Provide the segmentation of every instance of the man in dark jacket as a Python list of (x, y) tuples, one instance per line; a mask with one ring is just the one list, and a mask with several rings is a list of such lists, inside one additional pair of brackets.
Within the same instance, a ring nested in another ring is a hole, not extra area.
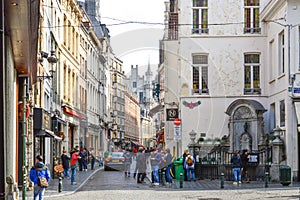
[(34, 200), (43, 200), (45, 191), (45, 188), (38, 185), (38, 179), (41, 178), (46, 178), (47, 182), (51, 181), (50, 180), (50, 173), (48, 169), (43, 162), (43, 160), (42, 156), (38, 155), (37, 157), (36, 155), (36, 162), (35, 166), (32, 167), (30, 171), (30, 179), (34, 184)]
[(234, 180), (233, 184), (236, 185), (237, 183), (241, 183), (241, 161), (240, 156), (236, 150), (235, 152), (234, 150), (233, 155), (231, 159), (231, 162), (234, 176)]
[(70, 163), (69, 165), (70, 157), (66, 154), (66, 150), (63, 150), (63, 154), (61, 156), (62, 165), (64, 169), (64, 177), (66, 178), (70, 178), (69, 171), (70, 173)]

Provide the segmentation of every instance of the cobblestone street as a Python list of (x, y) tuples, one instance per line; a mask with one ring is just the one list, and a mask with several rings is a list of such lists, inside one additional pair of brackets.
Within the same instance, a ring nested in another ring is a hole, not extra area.
[(69, 184), (69, 180), (63, 180), (63, 192), (59, 193), (57, 192), (58, 184), (58, 179), (53, 180), (46, 192), (46, 199), (53, 200), (83, 199), (88, 200), (129, 199), (148, 199), (196, 199), (200, 200), (205, 199), (212, 200), (257, 199), (255, 200), (264, 199), (282, 199), (284, 200), (299, 199), (300, 195), (299, 190), (299, 183), (294, 183), (287, 187), (285, 187), (278, 183), (270, 183), (268, 188), (265, 188), (264, 182), (252, 182), (248, 184), (233, 185), (232, 182), (225, 182), (224, 189), (220, 189), (220, 180), (199, 180), (195, 182), (183, 182), (183, 188), (179, 188), (179, 183), (175, 183), (171, 185), (153, 187), (151, 184), (137, 184), (135, 179), (131, 176), (125, 178), (123, 172), (113, 171), (104, 171), (98, 167), (95, 171), (79, 172), (76, 178), (78, 184), (74, 186)]

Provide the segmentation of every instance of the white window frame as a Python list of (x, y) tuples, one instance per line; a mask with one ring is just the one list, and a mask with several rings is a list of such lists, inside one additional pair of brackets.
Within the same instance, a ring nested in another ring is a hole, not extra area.
[[(206, 60), (207, 58), (207, 63), (199, 64), (194, 64), (193, 61), (192, 62), (192, 93), (195, 94), (209, 94), (208, 83), (209, 82), (208, 78), (208, 54), (193, 54), (192, 56), (192, 61), (193, 59), (194, 56), (205, 56), (207, 57)], [(194, 83), (193, 82), (194, 79), (193, 74), (193, 70), (194, 68), (198, 68), (199, 74), (199, 78), (198, 82), (199, 86), (198, 92), (197, 89), (194, 89), (193, 86)], [(202, 80), (202, 68), (203, 68), (206, 67), (207, 69), (207, 88), (204, 89), (203, 87)]]
[(269, 42), (269, 65), (270, 81), (274, 80), (276, 75), (276, 71), (275, 56), (276, 58), (275, 53), (275, 46), (274, 39)]
[[(193, 27), (192, 28), (192, 34), (208, 34), (209, 31), (208, 24), (207, 22), (207, 28), (202, 28), (202, 14), (203, 10), (207, 10), (207, 11), (208, 12), (208, 7), (209, 6), (195, 7), (193, 5), (193, 0), (191, 1), (192, 3), (192, 14), (191, 12), (192, 18), (192, 24), (193, 24), (192, 26), (194, 26), (194, 20), (193, 16), (194, 10), (198, 10), (199, 14), (199, 22), (198, 20), (199, 27), (200, 28), (196, 29)], [(210, 0), (206, 0), (208, 1)], [(209, 14), (207, 13), (207, 15)]]
[[(248, 6), (244, 5), (244, 13), (246, 9), (250, 8), (250, 32), (248, 32), (245, 30), (249, 28), (245, 26), (247, 25), (245, 23), (244, 29), (244, 33), (248, 33), (250, 34), (257, 33), (261, 33), (261, 25), (259, 22), (259, 27), (254, 27), (255, 22), (254, 15), (254, 9), (258, 9), (256, 8), (260, 9), (260, 6)], [(255, 32), (256, 29), (260, 30), (257, 32)], [(245, 13), (244, 14), (245, 16)]]
[[(259, 53), (245, 53), (244, 56), (244, 74), (245, 72), (245, 68), (248, 67), (250, 67), (250, 74), (251, 72), (250, 78), (251, 82), (250, 84), (250, 88), (246, 88), (245, 85), (245, 74), (244, 75), (244, 94), (248, 94), (259, 93), (260, 95), (261, 83), (261, 63), (260, 65), (261, 54)], [(248, 55), (258, 55), (259, 57), (259, 63), (246, 63), (245, 60), (245, 56)], [(259, 67), (259, 87), (257, 88), (254, 87), (254, 67), (257, 66)], [(251, 89), (250, 90), (250, 91), (247, 90)]]
[(285, 35), (284, 31), (283, 31), (279, 33), (278, 38), (278, 74), (279, 76), (285, 73), (285, 61), (286, 63), (285, 54)]

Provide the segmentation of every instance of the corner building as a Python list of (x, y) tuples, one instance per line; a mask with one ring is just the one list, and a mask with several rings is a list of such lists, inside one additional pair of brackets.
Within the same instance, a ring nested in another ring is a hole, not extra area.
[[(189, 133), (196, 132), (196, 141), (201, 138), (207, 141), (219, 141), (223, 139), (228, 141), (228, 152), (239, 151), (247, 149), (251, 152), (261, 152), (271, 148), (272, 152), (260, 161), (265, 162), (272, 162), (273, 169), (284, 163), (291, 167), (293, 179), (299, 179), (299, 166), (298, 111), (299, 59), (299, 28), (300, 16), (299, 7), (300, 2), (275, 0), (276, 1), (258, 0), (233, 1), (201, 0), (182, 1), (170, 0), (166, 5), (165, 21), (169, 24), (165, 27), (165, 34), (161, 44), (160, 78), (165, 81), (161, 85), (162, 101), (165, 111), (172, 108), (179, 109), (180, 117), (182, 121), (179, 154), (191, 144), (191, 139)], [(171, 148), (176, 146), (174, 139), (174, 126), (172, 121), (165, 121), (166, 146)]]

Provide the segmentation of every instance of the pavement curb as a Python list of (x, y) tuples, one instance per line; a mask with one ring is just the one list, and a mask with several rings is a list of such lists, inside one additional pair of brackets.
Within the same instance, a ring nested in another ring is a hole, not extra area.
[(53, 195), (47, 195), (46, 196), (47, 192), (44, 197), (47, 198), (56, 197), (60, 197), (73, 194), (77, 192), (80, 188), (84, 186), (87, 181), (95, 174), (100, 171), (104, 169), (102, 166), (101, 168), (99, 168), (93, 171), (93, 173), (92, 173), (77, 187), (72, 191), (64, 193), (61, 193)]

